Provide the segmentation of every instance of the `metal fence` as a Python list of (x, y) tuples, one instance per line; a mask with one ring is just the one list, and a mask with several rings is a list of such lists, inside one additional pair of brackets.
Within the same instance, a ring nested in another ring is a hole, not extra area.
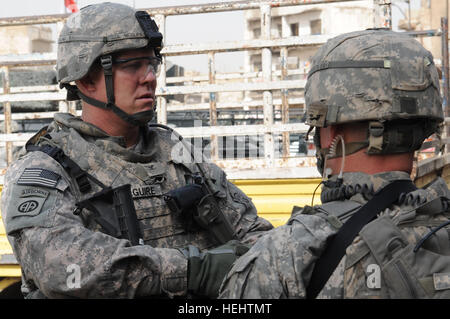
[[(165, 46), (162, 52), (164, 57), (163, 64), (156, 91), (157, 101), (157, 123), (168, 124), (168, 112), (187, 111), (204, 111), (209, 113), (209, 125), (192, 127), (176, 127), (177, 132), (187, 138), (206, 138), (209, 142), (208, 155), (228, 172), (230, 178), (256, 178), (261, 176), (274, 178), (305, 177), (317, 177), (314, 158), (310, 156), (290, 156), (290, 134), (304, 134), (307, 130), (305, 123), (289, 123), (289, 112), (293, 105), (302, 107), (304, 100), (302, 96), (291, 96), (292, 90), (303, 91), (306, 80), (290, 80), (289, 76), (295, 74), (303, 74), (304, 70), (288, 69), (289, 49), (301, 48), (321, 45), (334, 35), (328, 34), (279, 38), (271, 39), (271, 13), (274, 7), (297, 6), (354, 1), (286, 0), (276, 1), (245, 1), (147, 9), (154, 17), (164, 36), (166, 31), (166, 21), (169, 16), (242, 10), (259, 10), (261, 25), (261, 35), (259, 39), (197, 44), (179, 44)], [(0, 145), (5, 145), (6, 166), (13, 161), (13, 147), (23, 145), (32, 134), (26, 133), (12, 133), (12, 120), (48, 119), (53, 117), (54, 112), (11, 113), (11, 103), (33, 101), (54, 101), (58, 103), (58, 112), (81, 113), (74, 102), (65, 102), (66, 92), (55, 85), (20, 87), (11, 87), (9, 79), (10, 70), (14, 68), (54, 65), (56, 61), (56, 53), (14, 55), (0, 56), (0, 65), (3, 76), (3, 87), (0, 93), (0, 103), (3, 103), (4, 111), (0, 118), (4, 123), (4, 134), (0, 134)], [(215, 68), (215, 54), (225, 52), (238, 52), (248, 50), (261, 52), (262, 68), (260, 72), (243, 72), (230, 74), (218, 73)], [(166, 57), (206, 53), (208, 57), (208, 74), (190, 77), (182, 76), (169, 77), (166, 73)], [(261, 138), (256, 145), (264, 150), (255, 156), (234, 156), (230, 159), (220, 155), (220, 150), (225, 144), (220, 142), (223, 137), (256, 136)], [(261, 124), (218, 126), (218, 111), (223, 110), (246, 110), (250, 108), (261, 110)], [(59, 31), (68, 15), (51, 15), (0, 19), (0, 27), (36, 24), (56, 24)], [(374, 17), (373, 26), (391, 28), (391, 4), (389, 0), (373, 0)], [(249, 101), (231, 102), (217, 101), (217, 94), (226, 92), (256, 92), (255, 98)], [(179, 95), (185, 96), (192, 94), (209, 94), (209, 101), (202, 103), (169, 103), (168, 96)], [(272, 71), (272, 53), (274, 49), (280, 50), (280, 70)], [(439, 36), (443, 33), (439, 30), (433, 33), (417, 33), (418, 36)], [(4, 174), (5, 168), (0, 168), (0, 176)], [(277, 109), (278, 119), (274, 114)], [(443, 78), (448, 79), (447, 73)]]

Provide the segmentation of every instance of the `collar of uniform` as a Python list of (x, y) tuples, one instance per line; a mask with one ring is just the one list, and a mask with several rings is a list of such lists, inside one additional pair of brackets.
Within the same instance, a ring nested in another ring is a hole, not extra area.
[(155, 155), (157, 150), (154, 146), (156, 142), (153, 137), (155, 137), (155, 133), (149, 130), (148, 127), (143, 127), (140, 131), (140, 135), (138, 143), (135, 146), (127, 148), (126, 146), (125, 139), (122, 137), (111, 136), (99, 128), (92, 124), (82, 121), (80, 117), (76, 117), (68, 113), (58, 113), (53, 117), (58, 126), (61, 126), (74, 129), (89, 141), (101, 148), (106, 152), (119, 157), (124, 160), (130, 162), (141, 162), (145, 163), (154, 160)]
[(60, 127), (62, 126), (74, 129), (84, 135), (95, 137), (110, 137), (107, 133), (102, 130), (94, 125), (83, 121), (80, 117), (77, 117), (69, 113), (56, 113), (54, 116), (54, 120)]
[(395, 180), (405, 180), (403, 179), (409, 180), (410, 176), (408, 173), (400, 171), (391, 171), (387, 172), (384, 172), (373, 174), (372, 175), (358, 172), (348, 172), (343, 174), (344, 185), (366, 184), (372, 188), (374, 193), (385, 186), (391, 182)]
[[(157, 152), (154, 139), (150, 139), (145, 135), (149, 132), (142, 132), (141, 130), (139, 142), (133, 147), (127, 148), (123, 139), (124, 138), (111, 137), (96, 139), (95, 144), (99, 147), (105, 150), (105, 152), (115, 155), (128, 162), (132, 162), (145, 163), (155, 160), (155, 156)], [(153, 144), (149, 144), (150, 141)]]
[[(394, 180), (405, 179), (410, 179), (410, 176), (406, 172), (394, 171), (384, 172), (371, 175), (369, 174), (358, 172), (347, 172), (343, 174), (343, 184), (335, 183), (324, 184), (321, 194), (321, 199), (323, 203), (330, 202), (330, 201), (348, 199), (356, 195), (363, 195), (362, 201), (370, 200), (374, 193)], [(333, 182), (337, 182), (337, 176), (332, 176), (329, 180)]]

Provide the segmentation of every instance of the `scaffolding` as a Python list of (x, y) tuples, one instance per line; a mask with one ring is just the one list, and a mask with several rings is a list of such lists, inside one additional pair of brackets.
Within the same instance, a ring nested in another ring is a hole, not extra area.
[[(176, 127), (177, 132), (187, 138), (204, 138), (209, 140), (208, 157), (226, 171), (230, 179), (263, 178), (294, 178), (319, 177), (315, 167), (315, 157), (311, 154), (303, 156), (290, 156), (290, 134), (305, 134), (309, 128), (302, 122), (290, 123), (290, 111), (295, 106), (302, 111), (304, 103), (304, 97), (290, 94), (293, 90), (303, 92), (306, 80), (299, 79), (291, 80), (289, 76), (295, 74), (304, 74), (304, 70), (288, 69), (289, 50), (314, 46), (318, 47), (337, 34), (304, 35), (273, 39), (271, 35), (271, 15), (274, 8), (358, 1), (327, 0), (278, 0), (276, 1), (244, 1), (146, 9), (155, 19), (162, 33), (165, 37), (167, 17), (171, 16), (246, 10), (259, 10), (261, 25), (261, 34), (259, 39), (194, 44), (185, 43), (165, 46), (162, 51), (163, 57), (162, 71), (157, 80), (157, 123), (168, 124), (168, 112), (208, 112), (208, 126)], [(11, 113), (11, 102), (52, 101), (58, 104), (58, 112), (67, 112), (80, 116), (81, 111), (75, 102), (66, 102), (66, 89), (61, 89), (56, 85), (10, 87), (10, 70), (18, 67), (53, 66), (56, 62), (56, 53), (33, 54), (0, 56), (0, 63), (3, 79), (3, 87), (0, 91), (0, 101), (3, 105), (4, 112), (0, 116), (0, 120), (4, 122), (4, 134), (0, 134), (0, 146), (5, 145), (6, 166), (14, 160), (13, 148), (24, 144), (32, 135), (31, 133), (13, 133), (12, 120), (51, 119), (56, 111)], [(250, 50), (261, 52), (262, 70), (257, 72), (219, 73), (215, 67), (215, 57), (217, 53), (228, 52), (238, 52)], [(208, 74), (196, 76), (166, 76), (166, 61), (167, 57), (205, 53), (208, 57)], [(220, 157), (221, 148), (226, 144), (220, 145), (220, 138), (229, 137), (234, 141), (239, 137), (255, 137), (262, 138), (254, 143), (258, 149), (256, 156), (247, 156), (249, 151), (242, 156)], [(218, 125), (218, 113), (222, 110), (247, 110), (256, 109), (261, 111), (259, 124), (235, 125)], [(69, 14), (52, 15), (8, 18), (0, 19), (0, 27), (36, 24), (56, 24), (59, 33)], [(392, 28), (391, 0), (372, 0), (372, 7), (374, 12), (373, 27)], [(259, 98), (237, 102), (222, 102), (217, 100), (217, 95), (226, 92), (255, 92)], [(209, 100), (204, 103), (169, 103), (167, 97), (177, 95), (185, 96), (193, 94), (209, 94)], [(443, 61), (444, 104), (448, 99), (448, 48), (446, 62)], [(448, 36), (443, 26), (443, 30), (433, 30), (422, 32), (409, 32), (415, 36)], [(273, 71), (272, 52), (275, 48), (280, 51), (280, 70)], [(0, 167), (0, 177), (4, 175), (7, 167)]]

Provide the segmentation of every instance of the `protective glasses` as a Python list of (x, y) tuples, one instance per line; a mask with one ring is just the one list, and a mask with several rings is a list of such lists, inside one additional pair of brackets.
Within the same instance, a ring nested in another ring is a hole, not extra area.
[(160, 57), (135, 57), (137, 58), (121, 59), (114, 59), (113, 62), (115, 64), (120, 64), (120, 70), (127, 73), (138, 76), (140, 79), (144, 78), (148, 76), (149, 72), (152, 72), (158, 78), (162, 61)]

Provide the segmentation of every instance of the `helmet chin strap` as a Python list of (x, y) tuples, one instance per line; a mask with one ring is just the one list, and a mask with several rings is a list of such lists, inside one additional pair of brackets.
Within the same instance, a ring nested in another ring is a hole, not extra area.
[(60, 84), (60, 87), (66, 88), (68, 92), (68, 100), (76, 100), (79, 98), (85, 102), (96, 107), (112, 111), (119, 117), (126, 122), (134, 126), (145, 126), (154, 118), (154, 108), (150, 110), (140, 112), (130, 115), (118, 107), (115, 103), (112, 69), (112, 57), (109, 55), (101, 58), (101, 64), (104, 70), (105, 82), (107, 99), (107, 103), (99, 101), (84, 94), (74, 85), (67, 84)]
[[(116, 105), (115, 104), (113, 73), (112, 66), (113, 64), (111, 55), (101, 56), (100, 61), (101, 65), (104, 71), (105, 82), (107, 99), (107, 104), (94, 99), (88, 98), (91, 101), (86, 101), (86, 96), (80, 95), (80, 97), (88, 103), (98, 107), (110, 109), (118, 116), (125, 121), (134, 126), (144, 126), (153, 118), (154, 114), (154, 110), (145, 111), (137, 113), (131, 115), (125, 112)], [(92, 102), (96, 104), (90, 103)]]
[[(315, 193), (320, 185), (323, 184), (328, 187), (334, 186), (335, 185), (340, 186), (343, 182), (343, 175), (345, 164), (345, 143), (344, 139), (342, 135), (336, 135), (333, 139), (331, 143), (329, 148), (325, 149), (320, 149), (320, 138), (319, 133), (317, 130), (314, 139), (317, 148), (316, 152), (317, 162), (317, 166), (322, 175), (322, 180), (316, 188), (313, 193), (311, 204), (313, 207)], [(342, 156), (340, 171), (336, 181), (329, 180), (329, 177), (333, 175), (333, 172), (331, 168), (327, 167), (327, 161), (328, 159), (340, 157)], [(340, 144), (341, 148), (341, 155), (339, 156), (336, 155), (338, 144), (340, 140)], [(311, 131), (310, 129), (307, 134)]]
[[(344, 139), (342, 135), (336, 135), (333, 139), (331, 143), (327, 153), (324, 157), (323, 180), (326, 181), (333, 173), (331, 169), (332, 168), (327, 168), (326, 164), (328, 159), (335, 158), (342, 156), (340, 171), (338, 176), (338, 180), (342, 178), (345, 165), (345, 143)], [(340, 141), (341, 149), (341, 153), (343, 153), (339, 156), (338, 157), (336, 153), (339, 141)], [(324, 152), (325, 149), (320, 150)]]
[[(318, 128), (319, 127), (315, 127), (314, 139), (314, 143), (316, 148), (317, 168), (324, 178), (326, 178), (332, 174), (332, 172), (326, 170), (326, 160), (334, 158), (343, 157), (340, 175), (342, 175), (345, 158), (347, 156), (357, 152), (362, 149), (366, 148), (369, 144), (369, 141), (352, 142), (346, 143), (341, 135), (337, 135), (333, 140), (329, 148), (321, 148), (320, 139), (320, 132)], [(311, 126), (307, 134), (308, 135), (314, 127)], [(342, 143), (337, 143), (340, 141)]]
[(134, 126), (144, 126), (150, 121), (151, 121), (154, 116), (154, 110), (142, 111), (131, 115), (125, 112), (114, 104), (110, 103), (105, 103), (92, 98), (85, 95), (78, 90), (78, 94), (81, 99), (87, 103), (96, 107), (108, 110), (112, 110), (115, 114), (128, 123)]

